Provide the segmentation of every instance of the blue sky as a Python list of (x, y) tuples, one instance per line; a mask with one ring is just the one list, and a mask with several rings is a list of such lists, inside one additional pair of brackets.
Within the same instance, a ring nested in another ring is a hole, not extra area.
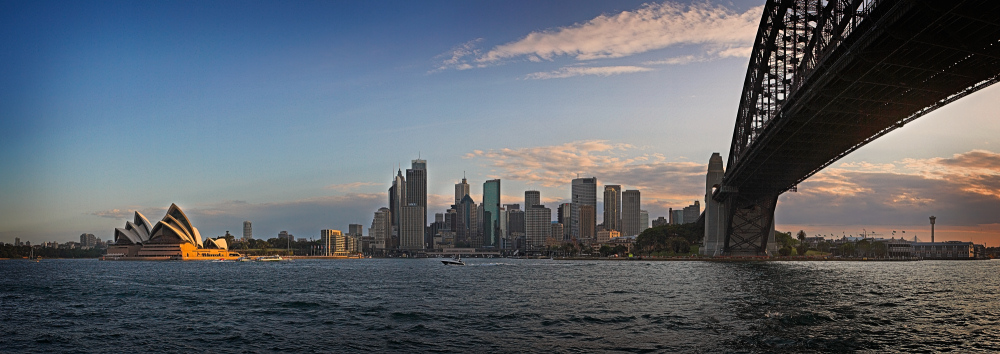
[[(257, 237), (271, 237), (282, 229), (309, 238), (324, 228), (346, 229), (348, 223), (371, 224), (372, 213), (384, 204), (394, 169), (420, 156), (428, 161), (431, 212), (443, 212), (464, 170), (477, 194), (486, 178), (502, 178), (504, 202), (523, 203), (523, 190), (537, 188), (550, 206), (569, 198), (568, 183), (577, 174), (643, 191), (644, 206), (654, 218), (701, 197), (705, 165), (712, 152), (727, 154), (750, 46), (760, 15), (760, 1), (678, 3), (625, 1), (477, 2), (191, 2), (2, 2), (0, 10), (0, 137), (4, 142), (0, 155), (0, 243), (18, 237), (36, 242), (72, 240), (85, 231), (108, 240), (133, 209), (156, 221), (171, 202), (183, 207), (206, 236), (239, 231), (243, 220), (253, 220)], [(938, 214), (938, 227), (956, 238), (999, 242), (997, 180), (998, 87), (991, 87), (937, 111), (860, 150), (801, 186), (798, 194), (783, 196), (778, 212), (779, 227), (825, 234), (923, 227), (929, 214)]]

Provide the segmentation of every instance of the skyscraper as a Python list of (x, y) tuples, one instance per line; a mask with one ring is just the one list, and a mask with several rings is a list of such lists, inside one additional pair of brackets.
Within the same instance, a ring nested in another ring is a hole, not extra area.
[(349, 229), (348, 235), (356, 236), (361, 237), (359, 236), (363, 236), (363, 226), (359, 224), (349, 224)]
[[(595, 213), (596, 209), (596, 191), (597, 181), (595, 177), (589, 178), (578, 178), (572, 180), (571, 191), (572, 212), (571, 221), (571, 236), (576, 239), (581, 239), (581, 223), (580, 206), (592, 206), (590, 213)], [(596, 226), (596, 215), (588, 215), (590, 222), (594, 224), (589, 226), (589, 230), (593, 230)]]
[(472, 199), (470, 195), (465, 195), (459, 205), (456, 214), (457, 218), (456, 243), (460, 243), (464, 248), (469, 246), (476, 233), (476, 225), (478, 224), (477, 205)]
[(394, 179), (392, 186), (389, 192), (391, 217), (392, 221), (393, 232), (398, 237), (399, 226), (401, 223), (401, 208), (407, 204), (406, 199), (406, 182), (401, 170), (397, 170), (397, 174)]
[(696, 200), (693, 204), (683, 209), (683, 224), (693, 223), (697, 221), (701, 213), (700, 206), (700, 202)]
[(501, 181), (497, 179), (485, 181), (483, 188), (483, 194), (482, 205), (484, 210), (483, 217), (483, 247), (489, 247), (494, 248), (499, 246), (499, 230), (501, 185)]
[(551, 232), (551, 210), (543, 205), (535, 205), (525, 210), (525, 233), (527, 245), (527, 249), (538, 251), (544, 248), (545, 242)]
[(563, 203), (558, 206), (557, 211), (557, 222), (563, 224), (563, 230), (562, 239), (567, 241), (571, 239), (571, 231), (570, 224), (571, 226), (572, 204), (570, 203)]
[(252, 223), (249, 221), (244, 221), (243, 224), (243, 241), (247, 241), (253, 238), (252, 233)]
[(463, 197), (470, 194), (470, 187), (465, 177), (463, 176), (462, 182), (455, 184), (455, 206), (461, 203)]
[(374, 215), (372, 225), (369, 231), (370, 235), (373, 237), (375, 244), (374, 248), (381, 249), (392, 248), (391, 233), (392, 228), (390, 219), (391, 213), (388, 208), (383, 207), (376, 211)]
[(427, 218), (426, 214), (427, 206), (427, 176), (426, 161), (421, 159), (412, 160), (412, 167), (406, 171), (406, 205), (415, 204), (424, 209), (424, 215), (421, 219), (421, 227), (424, 228), (427, 226)]
[(670, 218), (670, 223), (674, 225), (684, 224), (684, 211), (683, 209), (679, 209), (675, 210), (671, 209), (670, 212), (671, 220)]
[(604, 191), (604, 219), (603, 221), (605, 230), (622, 231), (622, 225), (620, 224), (622, 221), (622, 194), (620, 185), (606, 185)]
[(621, 232), (623, 236), (631, 236), (638, 235), (640, 231), (640, 191), (636, 190), (626, 190), (622, 195), (622, 228)]
[(525, 192), (525, 210), (530, 209), (532, 206), (541, 204), (540, 199), (540, 191), (530, 190)]
[(425, 226), (422, 224), (426, 216), (423, 208), (415, 203), (410, 203), (401, 209), (402, 214), (399, 237), (400, 242), (399, 249), (410, 250), (419, 250), (424, 248), (424, 232)]
[(639, 232), (640, 234), (644, 231), (649, 228), (649, 215), (647, 210), (640, 210), (640, 223)]
[(580, 216), (579, 221), (580, 233), (578, 238), (581, 242), (588, 243), (593, 242), (596, 235), (596, 216), (595, 207), (591, 205), (581, 205), (579, 213)]

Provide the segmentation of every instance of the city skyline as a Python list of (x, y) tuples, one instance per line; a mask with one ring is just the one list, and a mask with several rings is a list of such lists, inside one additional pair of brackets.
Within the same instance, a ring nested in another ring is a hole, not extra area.
[[(48, 2), (0, 5), (0, 28), (4, 44), (0, 133), (6, 143), (0, 154), (0, 241), (70, 241), (87, 232), (106, 240), (137, 210), (149, 215), (162, 213), (171, 202), (182, 205), (207, 236), (219, 236), (252, 220), (255, 238), (269, 238), (282, 230), (307, 237), (354, 223), (368, 225), (378, 208), (386, 206), (388, 181), (412, 159), (428, 159), (425, 217), (452, 204), (454, 186), (467, 170), (471, 196), (484, 195), (480, 184), (495, 178), (504, 181), (499, 203), (522, 201), (521, 191), (538, 190), (550, 211), (571, 200), (571, 180), (579, 176), (642, 191), (642, 206), (652, 220), (703, 199), (707, 162), (714, 151), (726, 158), (751, 44), (761, 13), (759, 1), (711, 2), (660, 2), (620, 1), (611, 3), (547, 2), (396, 4), (340, 3), (336, 4), (228, 3), (194, 4), (71, 4)], [(1000, 133), (1000, 87), (992, 86), (944, 107), (856, 151), (781, 197), (776, 215), (777, 230), (828, 235), (902, 231), (922, 237), (930, 235), (927, 216), (938, 215), (937, 239), (999, 243), (1000, 155), (994, 136)], [(603, 216), (603, 202), (597, 198), (597, 223)]]

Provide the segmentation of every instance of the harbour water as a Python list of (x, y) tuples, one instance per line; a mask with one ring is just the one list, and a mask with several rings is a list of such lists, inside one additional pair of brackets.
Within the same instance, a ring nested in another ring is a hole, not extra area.
[(1000, 261), (838, 262), (761, 262), (739, 263), (626, 261), (567, 261), (500, 259), (466, 259), (468, 266), (444, 266), (436, 259), (358, 259), (349, 260), (303, 260), (275, 263), (155, 262), (102, 262), (91, 260), (0, 261), (0, 352), (370, 352), (819, 352), (1000, 352)]

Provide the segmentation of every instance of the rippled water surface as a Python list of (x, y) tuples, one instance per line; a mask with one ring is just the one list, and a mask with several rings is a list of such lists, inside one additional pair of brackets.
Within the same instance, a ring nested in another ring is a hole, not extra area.
[(89, 260), (0, 261), (0, 352), (265, 352), (276, 351), (303, 352), (525, 352), (818, 352), (841, 351), (886, 352), (1000, 352), (1000, 261), (842, 262), (757, 262), (749, 263), (469, 259), (466, 267), (442, 266), (437, 259), (369, 259), (361, 260), (301, 260), (279, 263), (145, 262), (104, 262)]

